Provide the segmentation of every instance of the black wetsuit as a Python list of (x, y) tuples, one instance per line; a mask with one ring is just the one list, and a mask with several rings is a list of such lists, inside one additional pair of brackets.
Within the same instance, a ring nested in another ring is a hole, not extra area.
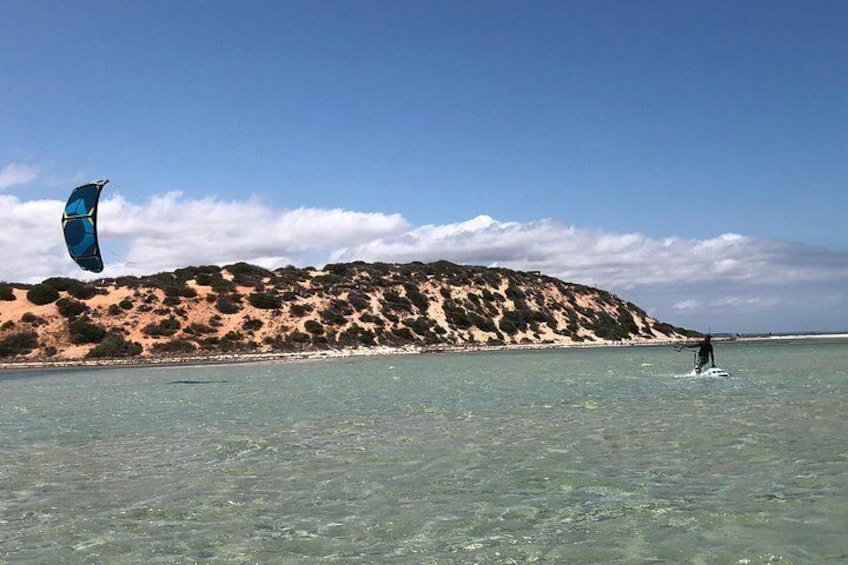
[(698, 366), (698, 370), (707, 365), (710, 360), (713, 353), (713, 347), (710, 341), (703, 341), (700, 345), (698, 353), (699, 361)]

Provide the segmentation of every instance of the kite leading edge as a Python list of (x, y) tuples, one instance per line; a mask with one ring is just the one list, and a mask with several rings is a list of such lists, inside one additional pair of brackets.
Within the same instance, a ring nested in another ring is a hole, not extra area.
[(62, 224), (65, 241), (71, 258), (83, 269), (94, 272), (101, 272), (104, 267), (98, 242), (97, 231), (97, 207), (101, 191), (108, 182), (108, 178), (85, 184), (77, 187), (73, 190), (65, 206), (62, 219)]

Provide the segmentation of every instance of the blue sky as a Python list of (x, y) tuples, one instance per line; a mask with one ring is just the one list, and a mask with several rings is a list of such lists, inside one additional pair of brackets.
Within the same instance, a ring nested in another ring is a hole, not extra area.
[(244, 260), (271, 267), (317, 265), (340, 260), (436, 260), (531, 269), (611, 290), (666, 321), (706, 331), (848, 331), (848, 53), (844, 29), (848, 8), (844, 2), (724, 1), (487, 2), (295, 1), (194, 2), (46, 1), (4, 2), (0, 19), (0, 198), (9, 228), (0, 237), (0, 280), (34, 282), (57, 274), (87, 278), (66, 259), (57, 223), (63, 201), (74, 185), (103, 176), (113, 179), (103, 196), (101, 235), (109, 276)]

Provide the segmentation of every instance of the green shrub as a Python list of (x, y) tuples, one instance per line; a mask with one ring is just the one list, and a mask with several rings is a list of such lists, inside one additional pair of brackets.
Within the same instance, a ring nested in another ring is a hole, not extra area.
[(407, 299), (418, 308), (420, 312), (426, 312), (429, 306), (429, 298), (419, 290), (417, 286), (410, 283), (405, 283), (404, 286)]
[(302, 270), (290, 265), (285, 267), (276, 269), (274, 273), (276, 277), (276, 284), (281, 285), (289, 285), (309, 280), (309, 276)]
[(324, 335), (324, 326), (320, 323), (314, 320), (308, 320), (305, 324), (305, 328), (308, 333), (315, 335)]
[(217, 348), (220, 344), (220, 339), (216, 336), (209, 336), (211, 337), (206, 337), (198, 341), (199, 347), (205, 350), (213, 350)]
[(432, 332), (431, 327), (435, 324), (432, 320), (423, 316), (422, 316), (409, 320), (404, 320), (404, 324), (412, 330), (416, 334), (424, 338), (429, 343), (433, 343), (437, 341), (436, 337)]
[(254, 286), (260, 283), (265, 279), (273, 276), (273, 273), (267, 269), (241, 262), (223, 267), (233, 275), (233, 281), (236, 285), (247, 286)]
[(330, 304), (330, 309), (345, 317), (350, 316), (354, 314), (354, 310), (348, 301), (343, 300), (339, 299), (333, 299)]
[(361, 311), (366, 310), (370, 306), (370, 302), (369, 298), (365, 295), (361, 293), (355, 292), (350, 292), (348, 296), (348, 301), (351, 307), (357, 311)]
[(213, 280), (213, 275), (209, 273), (198, 273), (195, 278), (196, 284), (203, 286), (211, 286)]
[(21, 317), (21, 322), (28, 323), (34, 326), (44, 325), (47, 323), (45, 319), (30, 312), (25, 312)]
[(290, 333), (286, 341), (296, 344), (303, 344), (311, 342), (311, 336), (303, 332), (295, 331)]
[(216, 302), (216, 306), (217, 310), (223, 314), (233, 314), (237, 313), (242, 309), (240, 305), (230, 298), (226, 296), (220, 296)]
[(392, 334), (397, 338), (395, 341), (406, 342), (413, 342), (417, 340), (409, 328), (403, 327), (401, 328), (395, 328), (391, 330)]
[(330, 273), (318, 276), (313, 278), (313, 283), (326, 287), (334, 286), (345, 282), (346, 278), (343, 276)]
[(41, 283), (50, 286), (58, 291), (69, 291), (73, 285), (80, 285), (85, 284), (73, 278), (61, 277), (52, 277), (45, 280)]
[(232, 352), (248, 350), (256, 346), (251, 342), (243, 343), (241, 334), (237, 332), (230, 332), (218, 341), (218, 349), (223, 352)]
[(365, 329), (357, 324), (353, 324), (350, 328), (347, 329), (338, 336), (338, 341), (339, 345), (348, 347), (357, 346), (372, 346), (376, 345), (376, 336), (373, 331)]
[(383, 304), (384, 308), (394, 311), (398, 311), (412, 313), (412, 304), (408, 298), (400, 296), (397, 292), (391, 290), (384, 292), (384, 299)]
[(629, 313), (625, 316), (621, 316), (617, 319), (607, 313), (602, 311), (597, 314), (596, 321), (590, 327), (594, 332), (596, 336), (602, 339), (616, 341), (628, 338), (631, 332), (631, 323), (635, 329), (635, 323)]
[(169, 285), (162, 286), (161, 288), (166, 298), (170, 297), (179, 298), (180, 294), (179, 286), (177, 285), (167, 284)]
[(263, 309), (277, 309), (282, 306), (282, 302), (281, 298), (272, 294), (260, 292), (261, 293), (252, 293), (248, 295), (248, 302), (256, 308)]
[(320, 312), (321, 319), (326, 323), (332, 325), (342, 325), (346, 323), (346, 318), (342, 315), (335, 311), (331, 309), (327, 309)]
[(161, 287), (166, 296), (170, 298), (177, 298), (181, 297), (186, 298), (193, 298), (197, 296), (197, 292), (192, 288), (184, 284), (169, 284)]
[(194, 298), (198, 296), (198, 294), (195, 288), (186, 285), (182, 285), (184, 286), (179, 287), (179, 296), (185, 298)]
[(89, 358), (121, 358), (137, 356), (142, 353), (142, 346), (136, 342), (126, 341), (123, 335), (115, 333), (111, 333), (105, 337), (101, 343), (96, 346), (85, 355)]
[(11, 286), (5, 283), (0, 283), (0, 301), (12, 301), (16, 299)]
[(167, 353), (171, 354), (189, 353), (196, 351), (196, 347), (192, 342), (182, 339), (176, 339), (171, 341), (162, 343), (157, 343), (152, 346), (152, 351), (158, 354)]
[(141, 282), (139, 278), (134, 276), (122, 276), (115, 279), (115, 283), (116, 287), (120, 288), (124, 287), (132, 289), (140, 287)]
[(258, 319), (246, 318), (242, 324), (242, 328), (246, 331), (256, 331), (262, 328), (264, 324), (262, 320)]
[(119, 302), (118, 305), (121, 308), (125, 310), (129, 310), (133, 308), (133, 303), (129, 298), (125, 298)]
[(162, 288), (173, 285), (176, 280), (174, 273), (170, 272), (162, 272), (142, 277), (142, 282), (151, 287), (158, 288)]
[(9, 320), (0, 325), (0, 330), (5, 331), (6, 331), (15, 327), (16, 325), (14, 321), (10, 320)]
[(623, 305), (618, 308), (618, 321), (621, 327), (629, 334), (638, 334), (639, 328), (631, 312)]
[(99, 343), (106, 337), (106, 332), (104, 328), (91, 322), (85, 318), (78, 318), (68, 324), (71, 343), (75, 344), (92, 343)]
[(400, 319), (398, 316), (393, 313), (389, 311), (383, 311), (382, 314), (385, 319), (390, 322), (394, 324), (399, 323)]
[(653, 327), (655, 330), (665, 335), (673, 335), (676, 333), (692, 338), (699, 338), (703, 337), (703, 334), (697, 331), (685, 329), (685, 328), (675, 326), (667, 323), (656, 322)]
[(363, 314), (360, 318), (361, 322), (373, 324), (379, 326), (385, 326), (385, 321), (380, 317), (376, 316), (372, 314)]
[(98, 289), (94, 286), (77, 281), (69, 286), (67, 290), (70, 295), (80, 300), (85, 300), (93, 297), (98, 294)]
[(511, 336), (521, 331), (527, 330), (533, 318), (533, 312), (526, 310), (510, 310), (505, 312), (499, 324), (500, 330)]
[(514, 301), (519, 301), (525, 299), (525, 293), (511, 280), (506, 290), (506, 297)]
[(157, 323), (151, 323), (144, 327), (142, 331), (146, 334), (152, 336), (170, 336), (175, 334), (181, 327), (179, 321), (172, 317), (162, 320)]
[(466, 329), (472, 326), (471, 322), (468, 318), (467, 312), (463, 308), (453, 301), (446, 301), (443, 306), (447, 323), (459, 329)]
[(440, 260), (438, 261), (427, 264), (426, 267), (428, 274), (444, 276), (445, 275), (449, 275), (455, 273), (460, 267), (455, 264), (445, 260)]
[(38, 343), (37, 334), (33, 332), (24, 332), (10, 335), (0, 341), (0, 358), (7, 357), (22, 356), (28, 354), (34, 349), (38, 347)]
[(177, 280), (184, 283), (193, 279), (197, 281), (199, 285), (201, 280), (212, 275), (219, 275), (220, 271), (219, 267), (212, 265), (207, 265), (205, 266), (191, 266), (178, 269), (173, 272), (177, 279)]
[(89, 310), (87, 305), (79, 301), (69, 298), (60, 298), (56, 303), (59, 313), (64, 317), (70, 319), (75, 318)]
[(27, 299), (32, 303), (36, 305), (44, 305), (52, 303), (59, 299), (59, 291), (52, 286), (42, 283), (33, 286), (27, 293)]
[(195, 323), (191, 323), (188, 327), (184, 328), (184, 332), (188, 334), (195, 335), (203, 335), (215, 333), (215, 330), (208, 326), (203, 324)]
[(215, 293), (222, 294), (226, 294), (232, 292), (236, 289), (236, 285), (232, 282), (227, 280), (220, 276), (216, 276), (218, 277), (213, 277), (211, 284), (211, 288)]
[(336, 264), (326, 264), (322, 270), (328, 273), (335, 275), (347, 277), (353, 274), (353, 265), (348, 263), (340, 263)]
[(474, 326), (483, 331), (493, 333), (497, 333), (497, 328), (495, 322), (490, 318), (482, 316), (475, 314), (471, 314), (470, 318)]

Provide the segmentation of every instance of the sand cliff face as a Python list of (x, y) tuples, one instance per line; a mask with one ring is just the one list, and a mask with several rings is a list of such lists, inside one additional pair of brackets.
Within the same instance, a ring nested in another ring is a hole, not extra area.
[[(132, 357), (316, 350), (335, 348), (416, 346), (436, 349), (447, 346), (599, 343), (609, 341), (644, 342), (680, 339), (686, 331), (656, 321), (641, 309), (606, 292), (534, 273), (439, 263), (398, 265), (357, 263), (328, 265), (321, 270), (289, 267), (272, 271), (241, 263), (222, 267), (192, 267), (146, 277), (124, 277), (85, 283), (68, 279), (49, 279), (39, 286), (7, 285), (5, 300), (0, 300), (0, 357), (4, 360), (80, 360), (87, 357)], [(38, 305), (30, 299), (46, 286), (59, 290), (50, 303)]]

